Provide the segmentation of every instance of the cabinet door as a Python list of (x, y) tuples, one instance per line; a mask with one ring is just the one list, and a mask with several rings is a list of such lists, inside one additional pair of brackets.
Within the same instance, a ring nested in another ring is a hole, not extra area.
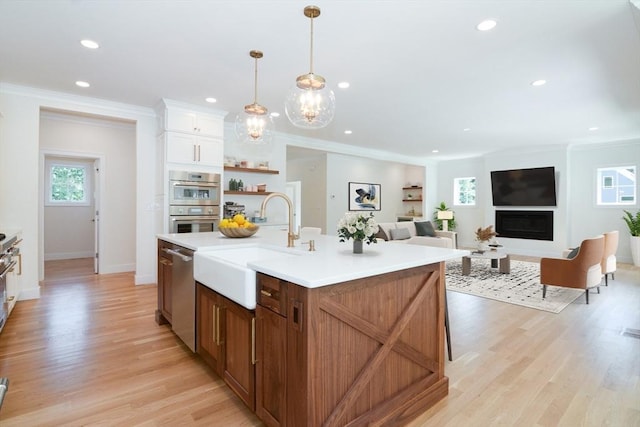
[(167, 143), (166, 152), (166, 161), (170, 163), (178, 163), (193, 164), (197, 163), (198, 156), (197, 143), (197, 137), (193, 135), (174, 133), (167, 133), (166, 145)]
[(224, 311), (224, 328), (225, 358), (223, 379), (230, 387), (252, 411), (255, 410), (255, 318), (253, 312), (221, 296), (223, 301)]
[(258, 305), (256, 311), (257, 334), (256, 339), (257, 354), (256, 373), (256, 407), (255, 411), (259, 418), (268, 426), (285, 426), (287, 409), (286, 404), (286, 371), (287, 323), (286, 318), (275, 313), (268, 309)]
[(222, 376), (224, 361), (224, 343), (222, 335), (224, 309), (222, 305), (218, 294), (206, 287), (198, 283), (196, 297), (196, 339), (196, 351), (205, 361), (218, 375)]
[(159, 241), (158, 246), (158, 288), (157, 292), (158, 304), (156, 314), (156, 322), (159, 324), (172, 323), (172, 272), (173, 262), (171, 256), (169, 256), (162, 250), (165, 246), (164, 242)]
[(172, 131), (184, 132), (191, 133), (195, 133), (197, 130), (197, 117), (196, 113), (188, 111), (184, 111), (175, 109), (171, 109), (166, 112), (166, 129)]
[(196, 141), (197, 147), (196, 151), (197, 157), (197, 162), (201, 165), (223, 167), (223, 142), (220, 140), (212, 138), (198, 137)]
[(222, 138), (223, 134), (223, 119), (215, 116), (204, 114), (198, 114), (197, 119), (196, 126), (199, 134), (205, 136), (209, 136), (218, 137)]

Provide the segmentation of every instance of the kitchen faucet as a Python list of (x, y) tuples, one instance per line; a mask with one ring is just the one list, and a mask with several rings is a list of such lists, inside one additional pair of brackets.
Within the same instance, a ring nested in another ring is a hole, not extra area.
[(294, 247), (294, 240), (298, 239), (300, 235), (296, 235), (294, 231), (294, 215), (293, 204), (290, 198), (286, 194), (279, 192), (272, 192), (263, 199), (260, 210), (260, 217), (265, 217), (265, 209), (268, 201), (275, 197), (280, 197), (285, 200), (288, 206), (288, 240), (287, 247)]

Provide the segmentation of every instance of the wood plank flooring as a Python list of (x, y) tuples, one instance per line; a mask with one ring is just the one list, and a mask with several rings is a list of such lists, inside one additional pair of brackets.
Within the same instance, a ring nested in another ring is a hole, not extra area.
[[(133, 274), (92, 275), (92, 267), (67, 275), (75, 266), (63, 263), (46, 267), (46, 279), (41, 285), (41, 299), (18, 302), (0, 337), (0, 375), (10, 378), (9, 390), (0, 412), (1, 426), (258, 426), (263, 425), (208, 368), (165, 326), (155, 325), (156, 286), (152, 285), (133, 286)], [(599, 295), (594, 293), (588, 306), (580, 297), (558, 315), (453, 292), (448, 293), (454, 360), (446, 364), (445, 371), (450, 379), (450, 395), (410, 424), (410, 426), (640, 426), (640, 339), (624, 333), (625, 328), (640, 329), (640, 268), (619, 264), (615, 279)]]

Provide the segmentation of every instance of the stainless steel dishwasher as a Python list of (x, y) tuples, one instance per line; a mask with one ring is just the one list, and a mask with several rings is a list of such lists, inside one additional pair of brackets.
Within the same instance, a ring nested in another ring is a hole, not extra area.
[(172, 328), (175, 334), (195, 353), (195, 283), (193, 275), (193, 257), (194, 251), (174, 244), (172, 248), (164, 248), (163, 250), (172, 256), (173, 263), (172, 268)]

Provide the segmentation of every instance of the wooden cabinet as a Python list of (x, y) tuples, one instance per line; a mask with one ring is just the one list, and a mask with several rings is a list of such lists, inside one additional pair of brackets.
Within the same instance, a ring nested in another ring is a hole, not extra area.
[(259, 305), (256, 308), (257, 336), (261, 338), (257, 340), (256, 389), (256, 414), (268, 426), (286, 426), (286, 371), (286, 356), (287, 333), (287, 318)]
[(444, 262), (427, 265), (316, 288), (308, 288), (259, 273), (257, 277), (258, 304), (257, 309), (256, 415), (268, 426), (308, 426), (377, 425), (402, 426), (448, 394), (448, 380), (444, 373)]
[(256, 308), (257, 336), (256, 342), (257, 350), (256, 379), (256, 414), (270, 427), (287, 425), (286, 419), (287, 403), (286, 397), (287, 369), (287, 282), (265, 275), (259, 275), (259, 280), (257, 286), (257, 300), (258, 304)]
[(158, 324), (172, 323), (172, 271), (173, 263), (172, 256), (166, 253), (163, 249), (172, 247), (172, 244), (158, 239), (158, 246), (157, 259), (158, 257), (157, 292), (158, 306), (155, 315), (155, 319)]
[(222, 296), (197, 282), (196, 287), (196, 351), (217, 374), (222, 377), (224, 363), (223, 340), (224, 317)]
[(207, 166), (213, 166), (220, 167), (223, 163), (223, 141), (218, 139), (174, 132), (168, 132), (165, 134), (166, 140), (166, 161), (169, 163), (176, 163)]
[(196, 328), (197, 332), (196, 351), (205, 361), (241, 399), (251, 410), (255, 410), (255, 359), (256, 355), (255, 340), (255, 313), (230, 300), (201, 284), (197, 282), (196, 297)]

